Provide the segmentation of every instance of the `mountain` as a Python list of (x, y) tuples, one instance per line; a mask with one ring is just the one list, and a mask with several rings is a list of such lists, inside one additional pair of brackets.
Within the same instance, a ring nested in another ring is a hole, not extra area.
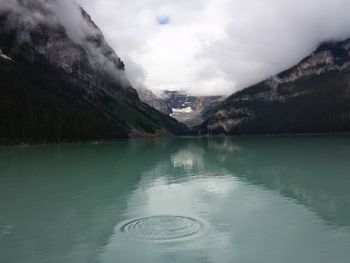
[(138, 88), (138, 92), (140, 99), (140, 100), (156, 109), (161, 112), (169, 116), (171, 112), (171, 109), (170, 105), (168, 105), (165, 98), (155, 95), (152, 91), (146, 88), (140, 87), (142, 88)]
[(131, 86), (125, 77), (124, 64), (105, 40), (103, 35), (87, 13), (76, 4), (68, 4), (69, 1), (18, 0), (7, 2), (0, 7), (0, 129), (0, 142), (53, 142), (125, 138), (143, 136), (158, 136), (162, 134), (183, 134), (188, 128), (139, 100), (138, 93)]
[(141, 89), (139, 92), (141, 100), (155, 108), (161, 112), (172, 117), (176, 119), (180, 122), (185, 124), (189, 127), (193, 127), (198, 125), (202, 123), (213, 109), (223, 101), (225, 97), (217, 96), (199, 96), (189, 95), (188, 93), (180, 91), (171, 91), (167, 90), (163, 92), (162, 96), (157, 96), (150, 91), (146, 89)]
[(271, 133), (275, 134), (284, 133), (337, 133), (350, 131), (350, 39), (339, 42), (330, 42), (324, 43), (309, 56), (293, 67), (275, 76), (255, 85), (242, 90), (227, 98), (199, 128), (199, 134), (266, 134)]

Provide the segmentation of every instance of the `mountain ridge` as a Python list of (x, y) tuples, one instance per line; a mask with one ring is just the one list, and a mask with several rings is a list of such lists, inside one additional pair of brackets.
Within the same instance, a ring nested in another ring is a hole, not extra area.
[(350, 132), (350, 95), (350, 39), (338, 42), (334, 41), (321, 44), (311, 55), (303, 59), (296, 65), (271, 78), (237, 92), (232, 95), (220, 105), (217, 109), (199, 128), (199, 134), (225, 134), (230, 135), (239, 134), (322, 133)]

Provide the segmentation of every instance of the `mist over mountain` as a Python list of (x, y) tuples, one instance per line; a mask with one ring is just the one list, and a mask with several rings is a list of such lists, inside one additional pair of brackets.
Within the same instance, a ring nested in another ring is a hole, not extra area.
[(222, 103), (216, 110), (200, 127), (200, 134), (246, 134), (287, 133), (333, 133), (350, 132), (350, 39), (338, 42), (325, 42), (309, 56), (292, 68), (264, 81), (235, 93)]
[(0, 136), (2, 141), (61, 141), (124, 138), (138, 136), (157, 136), (157, 134), (177, 134), (186, 130), (185, 126), (140, 101), (136, 90), (132, 88), (125, 75), (124, 64), (105, 40), (102, 33), (83, 9), (72, 1), (17, 0), (1, 1), (0, 14), (0, 93)]

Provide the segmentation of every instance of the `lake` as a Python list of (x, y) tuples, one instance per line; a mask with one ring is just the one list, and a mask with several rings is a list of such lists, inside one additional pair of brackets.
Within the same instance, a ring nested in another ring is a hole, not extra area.
[(350, 259), (350, 137), (344, 136), (253, 137), (134, 140), (100, 144), (80, 144), (4, 147), (0, 147), (0, 263), (71, 263), (95, 262), (106, 263), (225, 263), (255, 263), (259, 262), (274, 263), (348, 263)]

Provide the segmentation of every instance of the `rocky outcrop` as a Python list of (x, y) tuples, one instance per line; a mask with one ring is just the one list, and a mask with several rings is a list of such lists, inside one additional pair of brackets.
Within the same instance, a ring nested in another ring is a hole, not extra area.
[(350, 48), (349, 41), (345, 41), (340, 43), (326, 43), (320, 46), (313, 54), (302, 61), (296, 66), (289, 70), (272, 79), (271, 80), (272, 85), (288, 84), (289, 83), (294, 82), (301, 78), (314, 75), (319, 75), (323, 74), (327, 72), (336, 71), (340, 71), (350, 67), (350, 61), (348, 60), (350, 52)]
[(226, 134), (265, 133), (315, 133), (350, 132), (350, 99), (349, 95), (350, 67), (350, 39), (339, 42), (324, 43), (312, 54), (290, 69), (262, 82), (234, 94), (222, 103), (218, 108), (201, 126), (200, 134)]
[(161, 112), (169, 116), (172, 112), (172, 110), (171, 105), (168, 104), (166, 98), (160, 97), (154, 94), (151, 90), (144, 88), (140, 88), (137, 90), (141, 101), (142, 101), (156, 109)]

